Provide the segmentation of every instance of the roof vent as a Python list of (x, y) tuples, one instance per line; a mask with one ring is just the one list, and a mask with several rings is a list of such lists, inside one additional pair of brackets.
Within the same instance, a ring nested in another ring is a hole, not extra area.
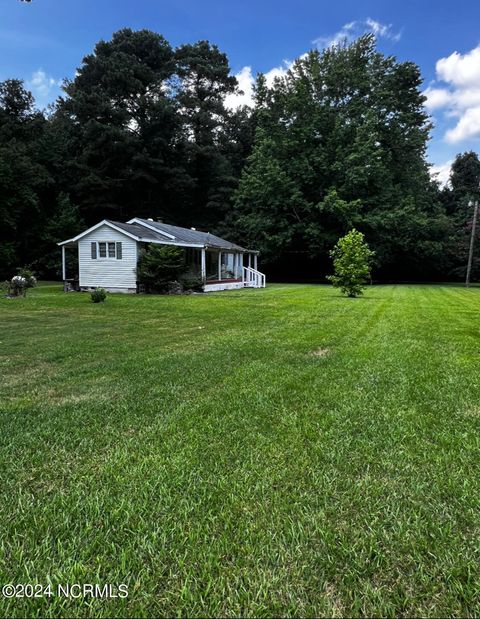
[(163, 219), (158, 218), (157, 221), (159, 223), (163, 223)]
[(153, 221), (153, 219), (152, 218), (148, 218), (147, 221)]
[(191, 227), (192, 232), (193, 231), (196, 231), (196, 228), (195, 227)]

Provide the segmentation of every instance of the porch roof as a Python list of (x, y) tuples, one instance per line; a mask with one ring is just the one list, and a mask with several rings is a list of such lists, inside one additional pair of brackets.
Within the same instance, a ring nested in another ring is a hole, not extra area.
[(170, 237), (173, 245), (176, 241), (181, 243), (196, 244), (206, 247), (242, 252), (250, 251), (234, 243), (207, 232), (200, 231), (192, 228), (185, 228), (147, 219), (135, 218), (128, 222), (128, 225), (138, 225), (144, 228), (148, 228), (153, 232)]

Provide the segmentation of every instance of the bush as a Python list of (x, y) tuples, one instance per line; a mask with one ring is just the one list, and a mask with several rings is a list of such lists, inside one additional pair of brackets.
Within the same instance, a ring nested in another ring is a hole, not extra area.
[(199, 277), (187, 277), (182, 279), (182, 283), (185, 291), (198, 292), (203, 292), (203, 280)]
[(370, 277), (371, 267), (371, 261), (374, 254), (365, 242), (363, 234), (355, 229), (352, 229), (349, 233), (340, 239), (330, 254), (333, 259), (335, 274), (327, 277), (335, 287), (339, 287), (343, 293), (351, 297), (356, 297), (362, 293), (366, 283)]
[(177, 280), (179, 276), (185, 268), (184, 259), (184, 254), (182, 249), (174, 246), (164, 245), (151, 245), (148, 250), (141, 253), (137, 267), (137, 281), (145, 286), (147, 292), (154, 292), (161, 293), (167, 291), (170, 283)]
[(91, 294), (91, 301), (94, 303), (101, 303), (105, 301), (107, 296), (107, 295), (106, 291), (102, 288), (96, 288)]
[(15, 297), (26, 296), (27, 284), (27, 280), (23, 277), (19, 275), (13, 277), (10, 281), (9, 285), (9, 289), (10, 295)]
[(15, 297), (26, 296), (27, 289), (35, 287), (37, 285), (37, 281), (32, 271), (26, 268), (20, 268), (17, 275), (8, 280), (2, 285), (1, 290), (5, 289), (9, 295)]
[(30, 269), (23, 267), (25, 268), (22, 268), (18, 269), (18, 276), (19, 276), (24, 278), (26, 282), (25, 287), (28, 288), (32, 288), (36, 286), (37, 284), (37, 280), (33, 273)]

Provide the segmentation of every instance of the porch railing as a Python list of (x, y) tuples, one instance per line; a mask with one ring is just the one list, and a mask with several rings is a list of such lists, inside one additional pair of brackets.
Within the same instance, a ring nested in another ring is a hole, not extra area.
[(262, 273), (257, 270), (250, 267), (243, 267), (243, 282), (245, 287), (262, 288), (266, 286), (266, 276)]

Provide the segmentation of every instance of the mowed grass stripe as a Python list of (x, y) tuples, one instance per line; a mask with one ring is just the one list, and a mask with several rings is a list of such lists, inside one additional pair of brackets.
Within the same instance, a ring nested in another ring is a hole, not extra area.
[[(91, 305), (86, 294), (60, 294), (58, 286), (40, 287), (23, 301), (0, 300), (1, 343), (0, 461), (4, 499), (0, 505), (2, 532), (1, 576), (3, 582), (127, 582), (131, 588), (128, 600), (34, 600), (0, 601), (0, 613), (20, 616), (285, 615), (476, 616), (479, 607), (478, 529), (479, 383), (478, 330), (473, 317), (480, 292), (448, 286), (380, 286), (367, 289), (364, 299), (344, 299), (329, 287), (278, 285), (262, 290), (182, 297), (110, 297), (104, 307)], [(327, 350), (321, 357), (311, 353), (320, 348)]]

